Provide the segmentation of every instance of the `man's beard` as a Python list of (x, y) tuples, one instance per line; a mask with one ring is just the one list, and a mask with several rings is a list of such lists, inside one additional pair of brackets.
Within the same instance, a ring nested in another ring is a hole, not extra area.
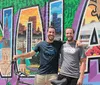
[(70, 38), (66, 41), (70, 42), (73, 41), (73, 38)]
[(54, 40), (54, 36), (48, 36), (48, 38), (51, 42), (52, 41)]

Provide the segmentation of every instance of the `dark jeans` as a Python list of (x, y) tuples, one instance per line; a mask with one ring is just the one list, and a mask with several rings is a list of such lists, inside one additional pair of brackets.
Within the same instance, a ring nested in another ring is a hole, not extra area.
[(66, 78), (66, 84), (63, 85), (77, 85), (78, 78), (75, 78), (69, 77), (59, 74), (57, 80), (61, 80), (65, 78)]

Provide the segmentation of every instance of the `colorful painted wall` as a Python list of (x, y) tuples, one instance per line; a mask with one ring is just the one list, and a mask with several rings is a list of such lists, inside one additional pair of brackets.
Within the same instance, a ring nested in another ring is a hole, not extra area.
[[(12, 63), (13, 55), (18, 54), (26, 53), (34, 49), (34, 46), (41, 41), (45, 40), (47, 35), (46, 34), (48, 27), (48, 26), (53, 25), (56, 29), (56, 34), (57, 32), (56, 38), (57, 40), (61, 40), (63, 41), (67, 40), (64, 34), (64, 30), (68, 27), (73, 27), (74, 30), (75, 28), (75, 39), (76, 39), (80, 40), (83, 44), (87, 56), (86, 67), (83, 85), (100, 85), (100, 44), (99, 46), (100, 40), (100, 7), (99, 9), (100, 4), (100, 0), (1, 0), (0, 3), (0, 76), (0, 85), (16, 85), (16, 84), (18, 77), (15, 73), (15, 72), (20, 70), (28, 75), (26, 78), (23, 74), (20, 79), (29, 83), (34, 83), (34, 78), (37, 73), (37, 69), (39, 65), (39, 59), (38, 52), (34, 57), (27, 59), (19, 59), (17, 62), (16, 67), (18, 68), (14, 68), (14, 66)], [(24, 84), (19, 84), (22, 85), (26, 85)]]

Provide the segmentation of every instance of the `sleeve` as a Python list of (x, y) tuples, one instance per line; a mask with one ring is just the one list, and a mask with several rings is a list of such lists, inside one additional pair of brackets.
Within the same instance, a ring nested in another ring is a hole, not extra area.
[(61, 41), (60, 44), (61, 45), (60, 48), (60, 55), (61, 53), (61, 49), (62, 51), (63, 44), (67, 43), (63, 41)]
[(60, 69), (63, 61), (63, 49), (62, 51), (63, 46), (63, 44), (60, 51), (61, 52), (60, 57), (60, 61), (59, 59), (60, 64), (59, 62), (60, 67)]
[(86, 58), (86, 56), (85, 51), (83, 47), (81, 47), (81, 48), (80, 52), (81, 50), (80, 54), (81, 58)]
[(38, 43), (34, 48), (33, 50), (36, 52), (38, 52), (40, 49), (40, 44), (42, 43)]

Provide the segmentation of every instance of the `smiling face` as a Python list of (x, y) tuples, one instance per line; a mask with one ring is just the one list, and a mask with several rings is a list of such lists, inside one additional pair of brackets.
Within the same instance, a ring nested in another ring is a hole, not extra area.
[(72, 42), (73, 40), (74, 34), (74, 30), (69, 28), (66, 29), (66, 34), (67, 40), (68, 42)]
[(53, 28), (48, 28), (47, 37), (48, 35), (48, 41), (52, 42), (54, 40), (55, 36), (55, 29)]

